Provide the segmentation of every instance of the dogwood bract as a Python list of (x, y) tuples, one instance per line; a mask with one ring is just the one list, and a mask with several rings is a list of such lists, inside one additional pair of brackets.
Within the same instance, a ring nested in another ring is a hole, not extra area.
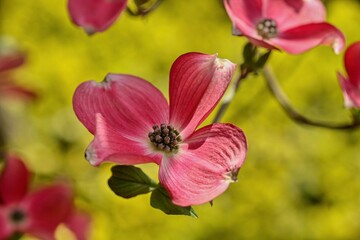
[(210, 201), (225, 191), (230, 183), (235, 181), (239, 170), (245, 159), (247, 148), (246, 140), (242, 130), (231, 124), (211, 124), (197, 130), (196, 129), (212, 111), (223, 95), (233, 75), (236, 65), (227, 60), (217, 58), (217, 55), (209, 55), (198, 53), (188, 53), (179, 57), (174, 63), (170, 72), (170, 103), (168, 104), (162, 93), (147, 81), (135, 76), (120, 74), (108, 74), (103, 82), (88, 81), (83, 83), (77, 88), (73, 98), (74, 111), (79, 119), (94, 136), (94, 140), (90, 144), (86, 151), (86, 159), (93, 165), (98, 165), (106, 160), (120, 164), (130, 165), (153, 162), (159, 165), (159, 180), (169, 193), (173, 203), (182, 206), (196, 205)]
[(16, 84), (12, 75), (12, 71), (21, 66), (25, 63), (25, 54), (15, 51), (10, 53), (0, 55), (0, 97), (12, 97), (21, 99), (26, 100), (32, 100), (36, 99), (37, 95), (35, 92)]
[(45, 240), (51, 240), (55, 239), (54, 234), (56, 229), (61, 223), (65, 223), (75, 234), (78, 240), (85, 240), (87, 234), (89, 222), (89, 218), (86, 214), (75, 211), (73, 204), (73, 195), (71, 189), (66, 184), (60, 183), (47, 186), (32, 192), (27, 191), (29, 188), (30, 174), (22, 160), (15, 156), (7, 155), (4, 168), (0, 176), (0, 239), (11, 239), (12, 234), (18, 233), (22, 234), (26, 233)]
[(83, 28), (88, 35), (91, 35), (95, 33), (104, 31), (111, 26), (114, 22), (125, 9), (127, 5), (127, 0), (68, 0), (68, 7), (71, 19), (77, 25)]
[(348, 78), (344, 77), (342, 74), (338, 73), (339, 80), (344, 94), (345, 106), (349, 108), (360, 108), (360, 68), (359, 64), (360, 62), (360, 42), (356, 42), (347, 48), (344, 59), (345, 67), (348, 74)]
[(225, 7), (234, 27), (234, 35), (244, 35), (255, 45), (271, 49), (281, 49), (292, 54), (299, 54), (312, 48), (319, 45), (328, 45), (332, 47), (337, 54), (344, 48), (345, 38), (341, 31), (332, 25), (325, 22), (326, 18), (326, 13), (325, 8), (320, 0), (224, 0)]

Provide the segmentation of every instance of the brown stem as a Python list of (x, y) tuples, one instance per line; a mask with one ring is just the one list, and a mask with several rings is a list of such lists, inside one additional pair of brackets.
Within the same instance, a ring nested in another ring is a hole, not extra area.
[(292, 106), (289, 100), (286, 95), (283, 91), (271, 69), (266, 65), (263, 69), (263, 74), (266, 81), (268, 87), (270, 91), (285, 111), (290, 118), (299, 123), (313, 126), (331, 129), (352, 129), (360, 126), (360, 122), (354, 116), (351, 123), (336, 123), (325, 121), (318, 121), (310, 119), (304, 116)]
[(221, 119), (222, 117), (225, 113), (228, 107), (232, 100), (235, 96), (237, 91), (238, 91), (241, 81), (247, 77), (250, 72), (250, 71), (248, 68), (244, 67), (245, 68), (240, 68), (241, 70), (241, 72), (239, 76), (233, 84), (230, 89), (230, 91), (227, 96), (223, 99), (221, 106), (213, 120), (213, 123), (218, 123)]

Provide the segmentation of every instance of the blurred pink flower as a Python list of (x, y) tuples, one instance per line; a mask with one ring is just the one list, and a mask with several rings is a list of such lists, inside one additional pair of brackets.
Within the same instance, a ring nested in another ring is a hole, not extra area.
[(30, 174), (22, 160), (14, 156), (7, 156), (4, 168), (0, 176), (0, 239), (8, 239), (15, 233), (21, 234), (26, 233), (45, 240), (49, 240), (54, 239), (54, 231), (60, 223), (66, 223), (70, 229), (72, 229), (79, 240), (85, 240), (86, 233), (89, 222), (89, 217), (85, 218), (83, 213), (76, 212), (73, 205), (73, 195), (71, 190), (66, 184), (60, 183), (45, 187), (33, 192), (29, 192), (29, 186)]
[(25, 54), (18, 52), (13, 52), (13, 53), (0, 56), (0, 96), (10, 96), (27, 100), (34, 100), (38, 95), (33, 91), (25, 88), (21, 86), (15, 84), (10, 71), (23, 65), (25, 61)]
[(338, 73), (339, 80), (344, 94), (345, 106), (349, 108), (360, 108), (360, 42), (355, 42), (350, 46), (346, 49), (344, 60), (346, 70), (348, 74), (348, 78), (344, 77), (342, 74)]
[(299, 54), (319, 45), (328, 45), (332, 47), (337, 54), (344, 48), (345, 38), (341, 31), (332, 25), (325, 22), (326, 18), (326, 13), (325, 8), (320, 0), (224, 0), (225, 7), (234, 27), (234, 35), (244, 35), (255, 45), (271, 49), (282, 49), (287, 52), (293, 54)]
[(88, 81), (81, 84), (74, 93), (73, 104), (74, 110), (78, 118), (95, 137), (86, 151), (86, 158), (93, 165), (98, 165), (106, 160), (120, 164), (129, 165), (152, 162), (160, 165), (159, 174), (159, 180), (169, 193), (173, 203), (182, 206), (196, 205), (210, 201), (225, 191), (230, 183), (235, 181), (239, 170), (245, 159), (247, 148), (246, 140), (242, 131), (234, 125), (228, 124), (211, 124), (197, 130), (196, 129), (212, 111), (224, 93), (233, 75), (236, 65), (225, 59), (220, 59), (215, 55), (209, 55), (198, 53), (188, 53), (179, 57), (173, 64), (170, 74), (170, 105), (166, 100), (162, 93), (148, 82), (135, 76), (118, 74), (108, 74), (103, 82)]
[(111, 26), (118, 17), (125, 9), (127, 5), (127, 0), (68, 0), (68, 7), (71, 19), (72, 19), (73, 23), (83, 28), (88, 35), (91, 35), (95, 33), (104, 31)]

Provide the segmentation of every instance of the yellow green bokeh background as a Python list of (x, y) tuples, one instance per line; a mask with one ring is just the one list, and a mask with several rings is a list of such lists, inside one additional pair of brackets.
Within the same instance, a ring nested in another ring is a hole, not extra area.
[[(192, 239), (197, 240), (224, 239), (360, 239), (360, 129), (338, 131), (300, 125), (290, 120), (269, 92), (261, 74), (249, 77), (242, 85), (222, 121), (236, 124), (245, 131), (249, 146), (247, 159), (239, 174), (239, 181), (231, 185), (226, 192), (215, 200), (213, 208), (208, 204), (193, 207), (200, 217), (170, 216), (150, 207), (148, 194), (128, 200), (116, 196), (107, 185), (111, 164), (104, 164), (97, 168), (90, 166), (83, 157), (84, 150), (93, 137), (76, 118), (72, 110), (72, 93), (81, 82), (91, 79), (101, 81), (108, 72), (132, 74), (149, 80), (167, 96), (169, 70), (174, 60), (183, 53), (194, 51), (212, 54), (216, 53), (238, 64), (242, 62), (242, 49), (247, 40), (231, 35), (231, 25), (221, 1), (164, 1), (157, 10), (145, 17), (133, 17), (125, 12), (108, 31), (90, 37), (70, 22), (65, 0), (47, 1), (1, 0), (0, 19), (1, 35), (13, 40), (27, 53), (27, 64), (14, 73), (19, 84), (36, 90), (41, 97), (33, 103), (1, 98), (1, 106), (8, 138), (7, 148), (21, 155), (35, 174), (34, 187), (59, 179), (67, 179), (73, 183), (76, 194), (76, 206), (92, 214), (91, 239)], [(319, 47), (301, 55), (292, 56), (283, 52), (275, 52), (271, 57), (270, 63), (282, 86), (297, 109), (310, 118), (339, 122), (350, 121), (349, 112), (343, 108), (343, 99), (336, 75), (337, 70), (345, 74), (343, 63), (343, 53), (337, 56), (327, 47)], [(328, 20), (343, 31), (347, 39), (347, 44), (360, 40), (360, 2), (353, 0), (327, 0)], [(157, 165), (144, 165), (143, 170), (156, 179)], [(58, 239), (69, 239), (69, 232), (62, 226), (57, 233)], [(205, 123), (211, 123), (212, 114)]]

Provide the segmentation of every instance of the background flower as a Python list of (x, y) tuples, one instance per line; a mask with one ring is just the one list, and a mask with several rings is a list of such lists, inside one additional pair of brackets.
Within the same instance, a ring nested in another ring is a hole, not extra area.
[(5, 97), (3, 96), (19, 98), (29, 100), (33, 100), (38, 96), (35, 92), (26, 88), (16, 84), (10, 71), (12, 71), (21, 66), (25, 63), (25, 54), (17, 51), (14, 51), (0, 54), (0, 97)]
[(125, 9), (127, 5), (127, 0), (68, 0), (68, 7), (71, 19), (72, 19), (73, 23), (83, 28), (88, 35), (91, 35), (95, 33), (104, 31), (112, 25), (119, 16)]
[(340, 52), (344, 46), (345, 38), (341, 31), (332, 25), (325, 22), (326, 13), (325, 8), (320, 0), (259, 0), (255, 1), (241, 0), (224, 0), (225, 7), (234, 27), (234, 34), (246, 36), (253, 44), (270, 49), (281, 49), (292, 54), (298, 54), (308, 50), (318, 45), (328, 45), (332, 47), (336, 53)]
[(70, 229), (73, 229), (79, 240), (86, 239), (87, 226), (89, 223), (88, 217), (76, 212), (73, 206), (73, 195), (71, 189), (66, 184), (60, 183), (47, 186), (29, 193), (29, 186), (30, 174), (22, 160), (15, 156), (6, 156), (4, 168), (0, 176), (0, 239), (8, 239), (14, 234), (29, 234), (37, 237), (41, 239), (54, 239), (54, 232), (59, 224), (68, 222)]
[(345, 106), (349, 108), (360, 108), (360, 42), (355, 42), (347, 48), (344, 59), (345, 67), (348, 74), (348, 78), (344, 77), (342, 74), (338, 73), (338, 77), (344, 94)]

